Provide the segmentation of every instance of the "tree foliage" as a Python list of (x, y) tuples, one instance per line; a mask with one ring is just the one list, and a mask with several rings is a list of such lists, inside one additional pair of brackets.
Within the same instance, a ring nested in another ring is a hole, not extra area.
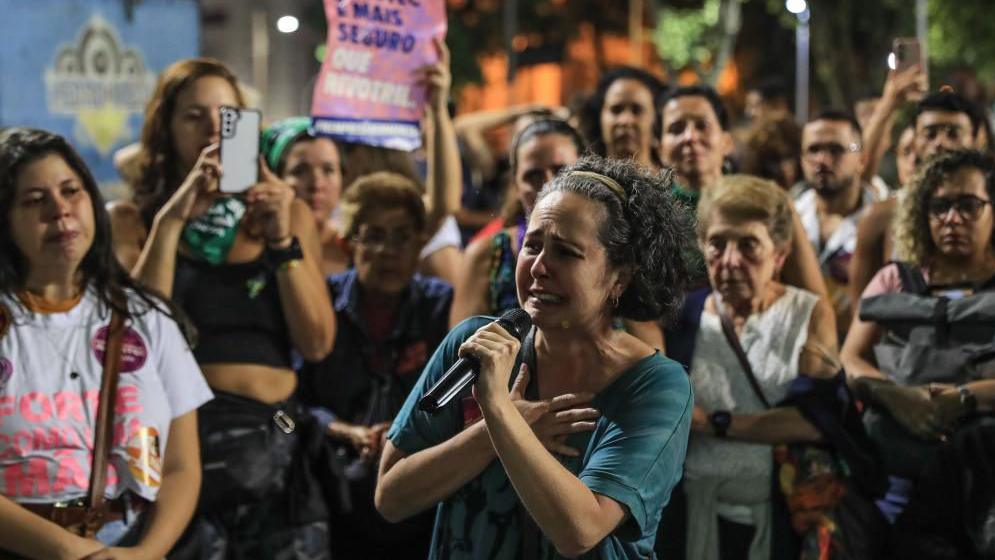
[(995, 82), (995, 25), (992, 20), (994, 4), (989, 0), (931, 0), (929, 4), (929, 56), (933, 65), (939, 68), (950, 69), (966, 66), (974, 69), (980, 81), (990, 83)]

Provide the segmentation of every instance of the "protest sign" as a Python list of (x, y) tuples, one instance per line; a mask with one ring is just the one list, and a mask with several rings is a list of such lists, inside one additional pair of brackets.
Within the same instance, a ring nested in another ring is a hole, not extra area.
[(425, 86), (417, 82), (416, 69), (437, 62), (439, 54), (433, 44), (433, 37), (445, 37), (446, 27), (444, 0), (324, 0), (328, 29), (326, 55), (315, 87), (312, 106), (313, 128), (316, 133), (345, 141), (411, 151), (421, 145), (419, 122), (423, 114), (426, 94)]

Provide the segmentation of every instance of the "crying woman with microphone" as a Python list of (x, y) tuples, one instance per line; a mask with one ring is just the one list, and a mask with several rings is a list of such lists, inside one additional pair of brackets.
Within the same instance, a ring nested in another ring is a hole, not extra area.
[[(542, 559), (588, 555), (603, 559), (652, 557), (660, 513), (682, 472), (693, 404), (690, 382), (680, 365), (615, 326), (620, 318), (641, 321), (670, 318), (677, 310), (688, 277), (689, 225), (681, 206), (670, 197), (672, 174), (652, 172), (628, 162), (589, 157), (564, 170), (538, 194), (515, 268), (518, 297), (525, 314), (494, 319), (474, 316), (456, 327), (438, 348), (387, 434), (376, 492), (376, 506), (385, 519), (397, 521), (438, 505), (430, 558), (473, 559)], [(450, 382), (450, 368), (476, 372), (465, 376), (475, 382), (447, 404), (432, 387)]]

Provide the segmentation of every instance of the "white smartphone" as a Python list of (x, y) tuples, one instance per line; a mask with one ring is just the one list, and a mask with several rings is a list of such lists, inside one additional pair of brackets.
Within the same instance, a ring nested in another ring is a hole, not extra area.
[(258, 163), (261, 118), (261, 111), (222, 106), (220, 110), (221, 135), (220, 150), (220, 158), (223, 171), (220, 181), (219, 190), (226, 193), (242, 193), (258, 182)]

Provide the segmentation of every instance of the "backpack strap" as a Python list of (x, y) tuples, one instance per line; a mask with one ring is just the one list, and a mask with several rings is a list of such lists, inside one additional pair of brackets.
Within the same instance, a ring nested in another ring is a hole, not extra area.
[(914, 294), (923, 295), (928, 294), (928, 285), (920, 269), (911, 263), (903, 261), (893, 261), (889, 264), (894, 264), (897, 268), (902, 287), (905, 292)]
[[(926, 296), (930, 295), (929, 287), (922, 273), (920, 268), (911, 263), (903, 261), (894, 261), (893, 264), (897, 267), (903, 290), (908, 293)], [(949, 325), (947, 319), (947, 310), (948, 298), (939, 295), (936, 299), (933, 316), (937, 343), (943, 346), (947, 342), (949, 331)]]

